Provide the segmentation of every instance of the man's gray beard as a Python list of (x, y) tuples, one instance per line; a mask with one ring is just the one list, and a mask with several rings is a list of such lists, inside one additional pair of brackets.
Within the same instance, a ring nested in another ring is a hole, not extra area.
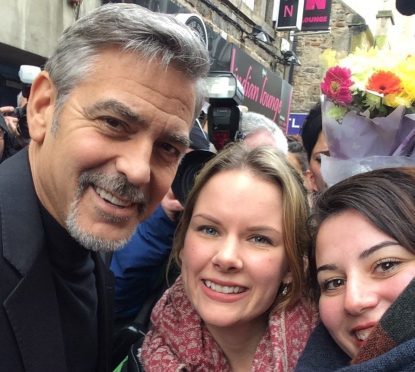
[[(110, 177), (102, 174), (87, 171), (82, 174), (79, 180), (78, 188), (76, 192), (75, 199), (71, 205), (65, 222), (68, 233), (81, 245), (85, 248), (97, 252), (113, 252), (123, 247), (131, 237), (135, 230), (135, 226), (127, 237), (121, 239), (115, 240), (104, 239), (82, 230), (78, 223), (79, 211), (79, 203), (82, 195), (86, 188), (92, 184), (103, 188), (107, 190), (112, 190), (122, 196), (127, 196), (127, 198), (138, 205), (140, 215), (143, 216), (146, 209), (146, 203), (144, 195), (136, 188), (127, 181), (124, 176)], [(101, 216), (109, 223), (119, 223), (125, 221), (126, 219), (102, 213)]]
[(76, 200), (72, 205), (69, 212), (68, 216), (66, 220), (66, 227), (70, 235), (81, 245), (85, 248), (97, 252), (112, 252), (117, 250), (123, 247), (127, 243), (134, 231), (134, 228), (131, 232), (130, 236), (126, 238), (117, 240), (110, 240), (97, 237), (85, 231), (82, 231), (77, 222), (78, 214), (78, 204), (79, 200)]

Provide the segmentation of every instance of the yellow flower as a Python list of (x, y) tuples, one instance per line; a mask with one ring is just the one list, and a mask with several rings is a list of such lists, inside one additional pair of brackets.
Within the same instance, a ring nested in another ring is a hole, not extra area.
[[(333, 100), (335, 104), (346, 107), (347, 110), (353, 110), (361, 114), (369, 113), (370, 117), (381, 116), (385, 116), (398, 106), (404, 106), (410, 109), (410, 111), (415, 111), (415, 55), (397, 54), (387, 49), (383, 49), (371, 48), (367, 50), (357, 48), (354, 53), (342, 58), (333, 51), (326, 51), (323, 55), (327, 65), (332, 68), (337, 66), (341, 68), (350, 70), (351, 74), (350, 78), (351, 82), (348, 88), (350, 92), (343, 92), (351, 94), (353, 98), (350, 103), (340, 101), (333, 98), (325, 93), (328, 98)], [(336, 117), (341, 114), (340, 110), (333, 113)]]
[(412, 101), (407, 95), (403, 94), (399, 95), (400, 94), (389, 94), (384, 97), (383, 102), (387, 106), (395, 108), (402, 105), (408, 108), (411, 107)]
[(399, 96), (396, 94), (389, 94), (383, 98), (383, 103), (388, 106), (391, 107), (398, 107), (399, 105)]
[(322, 52), (321, 59), (322, 65), (323, 65), (325, 69), (327, 69), (336, 65), (338, 62), (336, 54), (337, 54), (335, 50), (328, 49)]
[(371, 60), (375, 58), (371, 54), (365, 55), (359, 48), (355, 54), (350, 54), (339, 62), (339, 66), (349, 68), (352, 72), (352, 79), (354, 83), (353, 89), (363, 90), (367, 83), (368, 79), (373, 73), (376, 67), (376, 62)]
[(412, 103), (415, 101), (415, 77), (414, 80), (412, 80), (406, 79), (408, 80), (403, 79), (402, 82), (403, 80), (402, 87), (403, 85), (403, 90), (408, 100)]
[(409, 56), (403, 60), (398, 63), (396, 67), (396, 73), (400, 78), (402, 82), (403, 89), (407, 97), (406, 99), (411, 101), (411, 102), (415, 101), (415, 56)]

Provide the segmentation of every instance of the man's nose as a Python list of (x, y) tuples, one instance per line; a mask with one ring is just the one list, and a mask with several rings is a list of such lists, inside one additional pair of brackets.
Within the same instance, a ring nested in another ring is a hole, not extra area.
[(119, 153), (117, 157), (116, 166), (117, 171), (127, 177), (128, 181), (135, 186), (141, 186), (150, 182), (151, 172), (151, 161), (154, 144), (149, 140), (137, 140), (133, 141), (129, 141), (119, 144)]
[(237, 238), (232, 236), (226, 236), (225, 239), (218, 242), (218, 246), (216, 254), (212, 257), (212, 262), (215, 268), (216, 268), (220, 271), (227, 272), (240, 271), (243, 267), (243, 260), (241, 256), (241, 250), (240, 245)]

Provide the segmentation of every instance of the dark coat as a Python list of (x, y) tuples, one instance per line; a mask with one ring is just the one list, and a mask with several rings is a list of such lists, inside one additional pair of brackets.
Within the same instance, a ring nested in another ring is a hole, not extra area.
[[(45, 239), (39, 207), (30, 171), (26, 148), (0, 165), (0, 346), (0, 371), (26, 372), (49, 371), (66, 371), (65, 353), (57, 300), (49, 261), (45, 247)], [(111, 330), (109, 301), (107, 295), (106, 270), (97, 254), (95, 254), (97, 290), (99, 300), (98, 327), (99, 338), (98, 342), (99, 348), (98, 371), (109, 371), (110, 339)], [(81, 328), (78, 336), (83, 337)]]
[(325, 371), (350, 372), (364, 372), (368, 371), (387, 372), (415, 372), (415, 278), (385, 313), (354, 360), (356, 364), (350, 364), (350, 358), (340, 349), (322, 323), (314, 330), (296, 367), (295, 372), (321, 372)]
[(121, 249), (113, 253), (110, 268), (114, 275), (115, 279), (115, 314), (116, 318), (131, 318), (136, 316), (146, 302), (147, 299), (153, 295), (155, 289), (154, 284), (160, 282), (160, 278), (165, 278), (166, 263), (172, 248), (173, 238), (177, 224), (169, 219), (160, 204), (153, 214), (143, 222), (138, 225), (134, 234), (126, 245)]

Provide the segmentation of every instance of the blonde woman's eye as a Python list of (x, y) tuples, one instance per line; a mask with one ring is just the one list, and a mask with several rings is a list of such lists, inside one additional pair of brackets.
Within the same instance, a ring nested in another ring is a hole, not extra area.
[(200, 226), (197, 230), (207, 235), (214, 236), (216, 236), (218, 233), (216, 229), (214, 227), (210, 226)]
[(257, 244), (267, 245), (271, 245), (273, 244), (272, 240), (265, 236), (259, 235), (258, 235), (251, 237), (251, 239), (250, 240)]

